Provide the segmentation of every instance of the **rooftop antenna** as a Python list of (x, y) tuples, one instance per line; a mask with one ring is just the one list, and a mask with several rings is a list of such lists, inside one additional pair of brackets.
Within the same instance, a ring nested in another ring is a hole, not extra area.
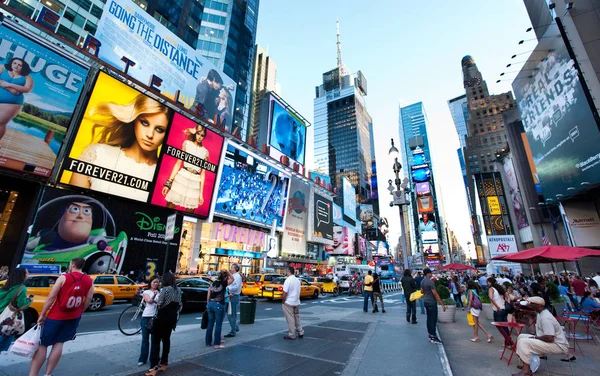
[(341, 48), (340, 28), (339, 27), (339, 19), (336, 19), (337, 37), (337, 65), (339, 69), (342, 65)]

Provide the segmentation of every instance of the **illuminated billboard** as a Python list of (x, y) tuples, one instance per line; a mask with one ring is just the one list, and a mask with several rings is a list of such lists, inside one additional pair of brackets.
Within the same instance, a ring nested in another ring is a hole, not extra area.
[(318, 193), (314, 192), (313, 197), (314, 197), (313, 202), (313, 240), (318, 239), (324, 239), (325, 241), (329, 241), (333, 240), (333, 225), (334, 227), (333, 209), (334, 205), (331, 199)]
[[(269, 126), (270, 133), (269, 141), (269, 145), (274, 148), (282, 154), (297, 162), (301, 165), (304, 165), (305, 161), (306, 132), (307, 128), (306, 124), (292, 111), (279, 102), (275, 97), (271, 96), (271, 120)], [(272, 157), (279, 160), (280, 156), (270, 153)]]
[(422, 182), (426, 182), (430, 180), (431, 176), (431, 170), (429, 164), (419, 164), (421, 165), (416, 165), (411, 167), (411, 174), (413, 182), (417, 183)]
[(309, 185), (298, 179), (292, 177), (291, 182), (288, 202), (287, 205), (287, 213), (285, 221), (285, 227), (282, 239), (282, 248), (287, 253), (301, 255), (306, 255), (306, 244), (307, 239), (306, 235), (308, 215), (308, 208), (310, 197), (310, 189)]
[(415, 184), (416, 188), (416, 192), (417, 196), (422, 196), (431, 195), (431, 190), (430, 183), (428, 182), (420, 182), (422, 183), (417, 183)]
[(355, 221), (356, 219), (356, 191), (354, 187), (350, 182), (350, 181), (346, 176), (342, 177), (343, 193), (343, 214)]
[(423, 244), (438, 243), (438, 236), (437, 231), (433, 230), (429, 230), (431, 231), (421, 231), (421, 235), (422, 241)]
[(434, 212), (434, 206), (433, 197), (431, 196), (422, 196), (416, 198), (419, 213), (430, 213)]
[(354, 255), (354, 250), (355, 232), (347, 227), (335, 225), (333, 228), (333, 246), (325, 246), (325, 251), (331, 255), (347, 255), (349, 256)]

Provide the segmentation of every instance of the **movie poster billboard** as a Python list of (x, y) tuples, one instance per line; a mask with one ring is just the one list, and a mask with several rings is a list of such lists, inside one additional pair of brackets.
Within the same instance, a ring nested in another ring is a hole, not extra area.
[(575, 67), (575, 63), (569, 54), (557, 24), (553, 23), (538, 44), (512, 85), (521, 115), (544, 196), (555, 200), (558, 195), (570, 196), (585, 188), (584, 182), (594, 184), (600, 181), (600, 132), (592, 109), (582, 86), (582, 75)]
[(363, 258), (363, 259), (367, 259), (368, 257), (367, 239), (358, 234), (357, 235), (357, 245), (359, 254), (357, 254)]
[(269, 126), (269, 145), (279, 153), (270, 153), (272, 157), (278, 160), (282, 154), (297, 162), (301, 165), (305, 165), (306, 139), (307, 125), (294, 111), (286, 107), (273, 96), (270, 97), (271, 115)]
[(224, 140), (222, 136), (176, 112), (172, 120), (168, 137), (165, 144), (162, 148), (162, 156), (154, 190), (151, 199), (152, 204), (175, 209), (195, 214), (204, 219), (209, 216)]
[[(71, 259), (78, 257), (86, 259), (84, 270), (87, 274), (134, 271), (137, 277), (139, 270), (144, 270), (148, 259), (157, 260), (154, 264), (159, 270), (147, 270), (147, 276), (162, 270), (164, 264), (166, 243), (164, 239), (167, 220), (172, 211), (160, 208), (111, 197), (79, 194), (68, 190), (46, 187), (35, 219), (31, 227), (30, 237), (27, 243), (22, 264), (56, 264), (67, 268)], [(174, 247), (167, 261), (167, 270), (175, 270), (182, 225), (182, 216), (178, 216), (175, 224), (174, 237), (168, 244)]]
[(50, 176), (58, 154), (88, 74), (88, 70), (45, 47), (0, 24), (0, 167), (21, 171), (44, 177)]
[(509, 187), (509, 196), (512, 204), (513, 212), (515, 216), (516, 221), (518, 229), (523, 229), (529, 226), (523, 201), (519, 187), (515, 171), (513, 162), (511, 157), (505, 157), (503, 163), (504, 169)]
[(298, 179), (292, 177), (290, 186), (290, 190), (287, 208), (287, 213), (285, 221), (285, 227), (282, 238), (282, 248), (286, 253), (298, 255), (306, 255), (307, 242), (306, 235), (308, 212), (308, 208), (310, 196), (310, 189), (309, 185)]
[(323, 239), (327, 241), (333, 240), (333, 228), (334, 224), (333, 217), (333, 205), (332, 200), (318, 193), (314, 192), (313, 197), (313, 222), (314, 226), (313, 231), (313, 239)]
[(357, 209), (356, 202), (356, 191), (354, 187), (350, 182), (350, 181), (346, 176), (342, 177), (343, 195), (343, 214), (348, 217), (354, 221), (356, 221), (356, 210)]
[(60, 183), (66, 184), (144, 202), (148, 201), (152, 187), (161, 148), (165, 140), (172, 113), (168, 107), (104, 73), (100, 73), (96, 82), (67, 158), (63, 161)]
[(217, 216), (233, 219), (267, 228), (271, 228), (274, 220), (278, 229), (283, 229), (288, 193), (290, 176), (272, 166), (262, 159), (240, 147), (232, 144), (227, 144), (222, 169), (218, 192), (214, 211)]
[[(184, 42), (151, 15), (130, 0), (107, 0), (94, 37), (102, 43), (98, 51), (98, 57), (116, 67), (126, 67), (123, 58), (133, 61), (136, 65), (128, 65), (127, 74), (141, 82), (158, 88), (162, 94), (181, 103), (198, 116), (240, 138), (240, 130), (234, 126), (232, 119), (233, 115), (236, 83), (215, 66), (198, 51)], [(159, 78), (160, 86), (152, 83), (153, 74)]]
[(345, 255), (350, 256), (355, 254), (354, 250), (355, 232), (347, 227), (337, 225), (333, 227), (333, 246), (325, 246), (325, 251), (331, 255)]

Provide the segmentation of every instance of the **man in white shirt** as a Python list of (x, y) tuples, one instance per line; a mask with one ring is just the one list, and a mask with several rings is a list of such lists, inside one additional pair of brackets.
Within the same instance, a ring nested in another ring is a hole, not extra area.
[(288, 277), (285, 280), (283, 288), (283, 302), (282, 309), (288, 325), (288, 335), (284, 336), (284, 339), (292, 340), (296, 340), (296, 331), (299, 338), (303, 338), (304, 332), (301, 325), (299, 313), (301, 284), (299, 279), (295, 277), (295, 272), (294, 267), (289, 266), (287, 272)]
[(593, 277), (593, 279), (598, 285), (600, 288), (600, 272), (596, 272), (596, 276)]
[(236, 263), (231, 266), (230, 271), (232, 275), (233, 280), (228, 287), (230, 296), (231, 314), (228, 314), (228, 318), (231, 328), (231, 332), (227, 334), (223, 337), (235, 337), (237, 332), (239, 331), (239, 326), (237, 320), (239, 310), (240, 302), (240, 296), (242, 288), (242, 279), (239, 273), (240, 268), (238, 264)]

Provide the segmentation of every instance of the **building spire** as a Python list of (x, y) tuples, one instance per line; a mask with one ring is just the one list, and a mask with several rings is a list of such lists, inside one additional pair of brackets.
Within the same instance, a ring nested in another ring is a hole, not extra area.
[(337, 38), (337, 64), (338, 68), (342, 68), (341, 47), (340, 29), (339, 26), (339, 19), (336, 18)]

